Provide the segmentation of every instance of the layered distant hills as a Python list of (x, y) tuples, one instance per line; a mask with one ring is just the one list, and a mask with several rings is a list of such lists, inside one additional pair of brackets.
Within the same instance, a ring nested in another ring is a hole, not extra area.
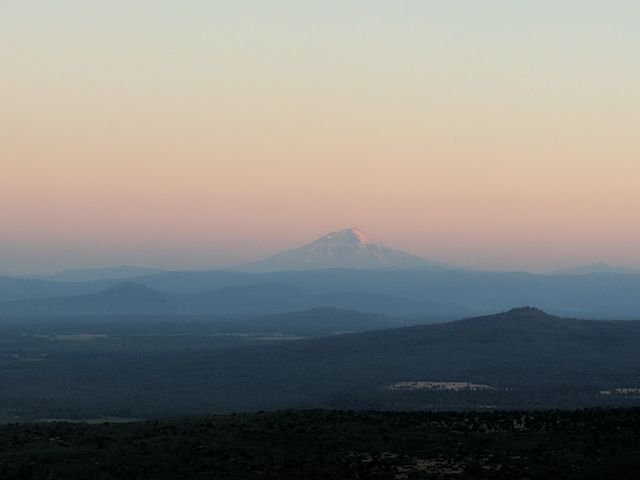
[(279, 313), (317, 307), (337, 307), (382, 314), (426, 317), (436, 320), (446, 320), (505, 310), (521, 305), (535, 305), (557, 315), (599, 319), (610, 318), (629, 319), (640, 318), (640, 275), (630, 274), (541, 275), (513, 272), (486, 272), (455, 270), (402, 269), (384, 270), (324, 269), (325, 270), (256, 273), (215, 271), (207, 272), (168, 272), (135, 278), (125, 282), (118, 280), (104, 280), (89, 282), (58, 282), (0, 277), (0, 315), (135, 314), (177, 314), (181, 313), (240, 314)]
[(254, 315), (290, 312), (315, 308), (330, 307), (401, 316), (428, 316), (432, 318), (449, 319), (464, 316), (469, 312), (455, 306), (380, 293), (339, 291), (313, 294), (288, 284), (269, 283), (252, 285), (235, 285), (188, 294), (173, 294), (151, 289), (140, 284), (126, 282), (110, 287), (103, 291), (84, 295), (37, 298), (0, 302), (0, 315), (8, 316), (131, 315), (135, 314), (158, 315), (191, 315), (204, 314), (227, 315)]
[(223, 314), (246, 315), (280, 313), (320, 307), (333, 307), (391, 315), (422, 317), (434, 320), (448, 320), (505, 310), (524, 304), (535, 305), (557, 315), (591, 318), (640, 318), (640, 275), (629, 270), (600, 264), (552, 275), (538, 275), (521, 272), (494, 272), (462, 270), (373, 243), (358, 229), (347, 229), (331, 233), (305, 246), (284, 252), (232, 271), (161, 271), (131, 267), (70, 271), (43, 278), (22, 278), (0, 277), (0, 315), (205, 314)]
[(81, 282), (102, 280), (109, 279), (114, 280), (131, 278), (155, 274), (164, 271), (164, 269), (139, 267), (126, 265), (107, 268), (97, 268), (77, 269), (67, 270), (48, 275), (39, 275), (32, 277), (45, 280), (68, 282)]

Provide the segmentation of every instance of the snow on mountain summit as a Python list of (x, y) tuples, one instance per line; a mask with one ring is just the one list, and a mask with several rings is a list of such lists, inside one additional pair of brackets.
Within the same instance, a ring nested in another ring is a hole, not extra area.
[(381, 245), (373, 243), (362, 231), (356, 228), (349, 228), (343, 230), (332, 232), (306, 245), (279, 253), (264, 260), (245, 265), (240, 269), (248, 271), (264, 271), (313, 270), (333, 268), (375, 269), (398, 268), (446, 268), (445, 265)]
[(326, 235), (317, 241), (324, 240), (334, 242), (350, 242), (362, 245), (366, 245), (371, 243), (366, 235), (360, 230), (356, 228), (350, 228), (339, 231), (330, 233)]

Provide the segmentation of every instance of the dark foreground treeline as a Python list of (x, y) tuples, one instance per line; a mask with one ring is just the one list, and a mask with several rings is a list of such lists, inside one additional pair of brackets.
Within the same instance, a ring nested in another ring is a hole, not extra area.
[(122, 424), (37, 423), (0, 426), (0, 479), (179, 479), (415, 479), (475, 478), (582, 479), (636, 479), (640, 468), (640, 409), (591, 409), (576, 411), (508, 411), (452, 413), (307, 410), (205, 417), (168, 421), (150, 421)]

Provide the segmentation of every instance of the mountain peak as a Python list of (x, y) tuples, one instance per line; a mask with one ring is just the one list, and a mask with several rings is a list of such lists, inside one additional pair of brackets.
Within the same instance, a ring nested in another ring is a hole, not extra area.
[(464, 319), (460, 322), (473, 322), (477, 320), (481, 320), (487, 322), (497, 322), (501, 325), (511, 325), (525, 323), (533, 321), (535, 323), (548, 320), (555, 321), (558, 317), (550, 314), (538, 308), (531, 306), (523, 306), (510, 309), (499, 313)]
[(524, 306), (511, 309), (503, 313), (504, 316), (520, 318), (539, 319), (554, 318), (554, 316), (549, 314), (543, 310), (535, 307), (529, 306)]
[(330, 233), (321, 238), (320, 240), (342, 242), (348, 242), (357, 244), (362, 245), (366, 245), (371, 244), (369, 239), (360, 229), (354, 228), (348, 228), (342, 230)]
[(373, 243), (359, 228), (348, 228), (329, 233), (312, 242), (302, 246), (276, 254), (266, 259), (243, 266), (242, 270), (267, 272), (268, 271), (315, 270), (333, 268), (366, 269), (430, 268), (441, 269), (447, 267), (442, 264), (381, 245)]

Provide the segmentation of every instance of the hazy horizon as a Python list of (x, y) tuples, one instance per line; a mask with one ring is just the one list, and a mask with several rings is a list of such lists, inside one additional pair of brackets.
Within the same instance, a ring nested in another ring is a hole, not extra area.
[(43, 1), (4, 1), (0, 6), (0, 54), (5, 68), (0, 80), (0, 155), (3, 160), (0, 181), (0, 273), (31, 274), (78, 268), (129, 264), (176, 269), (226, 268), (307, 243), (331, 231), (356, 225), (378, 243), (441, 262), (478, 269), (544, 272), (599, 262), (640, 268), (640, 210), (637, 120), (640, 115), (640, 64), (631, 52), (640, 43), (640, 3), (625, 0), (552, 2), (326, 1), (321, 3), (238, 1), (113, 1), (97, 5), (77, 0)]
[[(248, 260), (231, 264), (215, 265), (175, 265), (163, 263), (156, 264), (122, 263), (66, 265), (56, 269), (29, 271), (12, 271), (0, 270), (0, 275), (31, 276), (45, 276), (77, 270), (105, 270), (123, 268), (150, 269), (158, 269), (172, 271), (224, 270), (228, 269), (232, 270), (241, 269), (245, 265), (250, 265), (254, 262), (264, 260), (274, 255), (290, 250), (305, 246), (309, 243), (325, 236), (324, 234), (318, 238), (310, 239), (302, 244), (288, 246), (279, 251), (268, 252), (261, 258), (252, 258)], [(590, 263), (562, 265), (549, 269), (501, 269), (483, 268), (488, 271), (520, 271), (538, 274), (553, 274), (570, 272), (574, 269), (578, 270), (582, 268), (588, 269), (592, 267), (596, 269), (599, 267), (607, 269), (628, 269), (627, 274), (636, 269), (631, 265), (621, 265), (598, 261), (594, 261)], [(483, 270), (469, 265), (451, 264), (442, 264), (447, 267), (476, 270)], [(393, 247), (366, 236), (365, 241), (384, 247)], [(439, 261), (437, 259), (421, 257), (429, 261)], [(326, 235), (335, 232), (325, 232)], [(365, 232), (359, 231), (365, 236)]]

